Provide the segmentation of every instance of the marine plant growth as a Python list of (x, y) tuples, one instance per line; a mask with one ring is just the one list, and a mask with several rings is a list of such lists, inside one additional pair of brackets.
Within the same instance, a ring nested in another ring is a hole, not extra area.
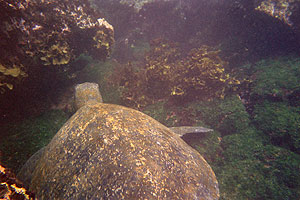
[[(242, 103), (238, 98), (227, 98), (210, 102), (198, 103), (195, 108), (200, 114), (201, 119), (215, 129), (221, 132), (221, 140), (220, 147), (222, 150), (219, 158), (211, 163), (219, 181), (221, 193), (221, 199), (299, 199), (300, 180), (299, 173), (300, 160), (299, 151), (299, 137), (300, 130), (299, 123), (300, 119), (299, 104), (299, 68), (300, 63), (298, 58), (284, 57), (283, 58), (264, 60), (252, 65), (243, 66), (247, 68), (248, 75), (252, 80), (247, 89), (250, 96), (247, 104), (248, 114)], [(214, 154), (209, 153), (212, 148), (208, 146), (204, 155), (209, 158), (218, 154)]]
[(281, 58), (276, 60), (266, 60), (258, 63), (252, 67), (253, 73), (256, 78), (252, 85), (251, 95), (254, 109), (253, 110), (253, 117), (255, 125), (267, 135), (271, 142), (276, 145), (289, 149), (300, 154), (300, 126), (299, 128), (300, 116), (299, 104), (300, 96), (300, 62), (299, 58)]
[[(189, 110), (192, 124), (197, 126), (199, 122), (204, 126), (214, 129), (213, 133), (206, 134), (199, 137), (185, 140), (202, 154), (212, 167), (218, 179), (221, 195), (220, 200), (261, 199), (272, 199), (276, 200), (289, 199), (299, 199), (300, 178), (299, 174), (300, 166), (299, 143), (299, 123), (300, 119), (299, 102), (299, 58), (284, 58), (264, 60), (254, 64), (242, 67), (245, 78), (253, 80), (241, 92), (248, 95), (227, 95), (224, 99), (216, 98), (212, 100), (197, 100), (183, 106)], [(181, 112), (174, 112), (171, 107), (165, 104), (158, 109), (153, 106), (144, 108), (147, 113), (167, 124), (171, 115), (173, 121), (179, 121)], [(179, 105), (178, 110), (184, 105)], [(157, 112), (161, 112), (157, 118)], [(174, 125), (182, 125), (178, 123)]]
[(52, 67), (57, 71), (62, 70), (60, 68), (68, 69), (68, 65), (73, 61), (82, 53), (88, 52), (91, 56), (104, 60), (111, 53), (111, 47), (114, 41), (114, 33), (113, 28), (108, 22), (92, 9), (88, 1), (77, 0), (73, 1), (66, 0), (62, 1), (52, 1), (30, 0), (20, 1), (22, 0), (12, 1), (6, 0), (0, 2), (0, 30), (1, 36), (0, 41), (1, 45), (0, 54), (0, 93), (4, 93), (7, 90), (11, 90), (27, 77), (36, 76), (40, 76), (36, 71), (46, 66)]
[(125, 66), (122, 73), (122, 77), (119, 83), (123, 90), (122, 96), (127, 104), (139, 108), (151, 103), (164, 99), (179, 101), (185, 100), (186, 102), (198, 99), (199, 100), (218, 98), (224, 98), (227, 92), (236, 90), (241, 83), (239, 79), (235, 77), (233, 72), (228, 70), (228, 63), (220, 57), (220, 51), (204, 45), (198, 48), (193, 48), (186, 54), (183, 53), (184, 49), (180, 48), (178, 44), (160, 39), (151, 40), (151, 49), (145, 57), (141, 67), (131, 64)]
[(68, 116), (63, 112), (59, 110), (53, 110), (46, 112), (39, 116), (35, 117), (31, 117), (23, 121), (19, 122), (14, 122), (10, 124), (1, 125), (1, 129), (0, 152), (0, 163), (9, 168), (13, 169), (17, 173), (26, 161), (32, 155), (37, 151), (48, 144), (57, 131), (58, 131), (68, 118)]

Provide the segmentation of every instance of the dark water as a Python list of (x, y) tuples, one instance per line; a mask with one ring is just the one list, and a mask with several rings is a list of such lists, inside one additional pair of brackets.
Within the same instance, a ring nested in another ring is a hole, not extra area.
[[(219, 182), (221, 199), (300, 199), (300, 108), (300, 58), (299, 54), (300, 30), (300, 2), (283, 1), (240, 1), (224, 0), (204, 1), (200, 0), (142, 1), (92, 0), (90, 5), (83, 6), (83, 12), (77, 10), (79, 16), (91, 15), (93, 19), (104, 18), (114, 28), (114, 44), (109, 46), (110, 55), (106, 55), (104, 50), (99, 52), (95, 50), (95, 31), (91, 28), (81, 29), (68, 12), (73, 2), (66, 0), (55, 2), (52, 6), (18, 3), (7, 1), (0, 2), (1, 15), (0, 62), (0, 162), (16, 173), (30, 156), (42, 147), (46, 145), (63, 124), (75, 111), (73, 104), (74, 85), (85, 81), (98, 83), (105, 102), (124, 105), (144, 112), (167, 126), (202, 126), (214, 129), (214, 132), (182, 138), (189, 144), (201, 153), (212, 167)], [(45, 17), (31, 19), (29, 13), (44, 13)], [(76, 0), (74, 4), (79, 8), (83, 1)], [(63, 24), (68, 24), (70, 31), (59, 32), (67, 26)], [(50, 65), (44, 63), (45, 58), (51, 60)], [(46, 28), (40, 30), (36, 23)], [(107, 42), (103, 35), (101, 43)], [(19, 71), (15, 71), (19, 66), (24, 75)], [(59, 64), (55, 64), (54, 59), (58, 60)], [(92, 12), (90, 6), (96, 10)]]

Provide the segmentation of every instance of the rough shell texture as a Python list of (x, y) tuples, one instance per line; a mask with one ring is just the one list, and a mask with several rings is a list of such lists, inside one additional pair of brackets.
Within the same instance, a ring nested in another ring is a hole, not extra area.
[(85, 106), (78, 110), (61, 129), (46, 148), (34, 171), (30, 187), (36, 194), (39, 199), (190, 199), (215, 200), (219, 198), (219, 192), (216, 178), (211, 168), (197, 151), (193, 149), (166, 127), (148, 116), (135, 110), (115, 105), (98, 103)]
[(18, 174), (17, 173), (17, 178), (22, 181), (23, 185), (27, 188), (31, 187), (30, 186), (30, 184), (32, 177), (32, 175), (34, 171), (36, 166), (40, 159), (44, 151), (45, 147), (42, 148), (30, 157), (22, 167)]

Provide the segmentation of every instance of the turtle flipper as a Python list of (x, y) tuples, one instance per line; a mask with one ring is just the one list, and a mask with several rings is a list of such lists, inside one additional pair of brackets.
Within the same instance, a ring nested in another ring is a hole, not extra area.
[(181, 126), (177, 127), (169, 127), (169, 129), (181, 137), (185, 135), (185, 134), (192, 133), (197, 133), (201, 134), (202, 133), (211, 132), (214, 130), (212, 129), (211, 129), (203, 127), (197, 126), (198, 127), (192, 126)]

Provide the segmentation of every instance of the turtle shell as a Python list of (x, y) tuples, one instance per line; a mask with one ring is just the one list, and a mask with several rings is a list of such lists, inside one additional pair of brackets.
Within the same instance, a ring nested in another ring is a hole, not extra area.
[(98, 103), (87, 105), (79, 109), (66, 123), (59, 131), (45, 149), (33, 172), (30, 189), (34, 191), (39, 199), (197, 199), (214, 200), (219, 198), (218, 184), (214, 173), (208, 164), (199, 153), (188, 145), (178, 136), (169, 129), (152, 118), (138, 111), (118, 105)]

